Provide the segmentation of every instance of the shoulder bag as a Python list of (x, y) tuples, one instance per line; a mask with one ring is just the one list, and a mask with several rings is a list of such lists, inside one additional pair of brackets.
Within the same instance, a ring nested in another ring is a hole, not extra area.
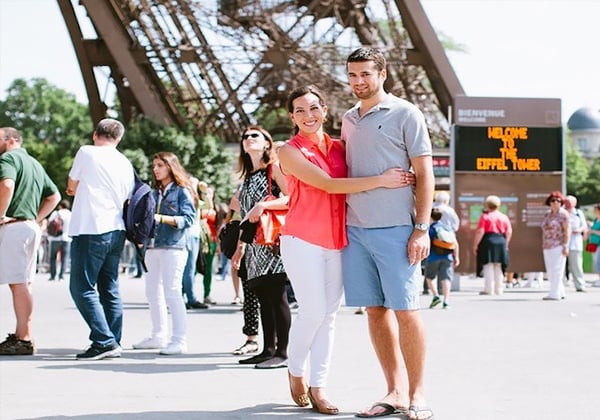
[[(287, 213), (288, 209), (265, 209), (260, 217), (254, 242), (257, 244), (271, 246), (278, 245), (281, 228), (285, 222), (285, 217)], [(272, 193), (272, 178), (271, 180), (272, 165), (269, 165), (267, 170), (268, 184), (268, 196), (263, 200), (267, 201), (277, 199)]]

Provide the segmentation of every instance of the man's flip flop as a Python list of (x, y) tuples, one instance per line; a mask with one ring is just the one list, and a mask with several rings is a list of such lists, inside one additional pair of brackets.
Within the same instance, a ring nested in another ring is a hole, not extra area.
[(397, 408), (388, 403), (382, 402), (377, 402), (370, 407), (368, 411), (370, 412), (375, 408), (380, 407), (384, 409), (384, 411), (379, 412), (375, 414), (362, 413), (358, 413), (354, 416), (361, 418), (368, 418), (388, 416), (394, 414), (407, 414), (408, 410), (403, 407)]
[[(430, 408), (411, 405), (408, 410), (409, 420), (434, 420), (434, 416), (433, 412)], [(424, 413), (426, 415), (423, 418)]]

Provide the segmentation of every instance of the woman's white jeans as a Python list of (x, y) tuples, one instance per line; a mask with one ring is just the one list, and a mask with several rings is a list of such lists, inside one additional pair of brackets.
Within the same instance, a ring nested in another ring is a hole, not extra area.
[(503, 286), (504, 278), (501, 265), (500, 263), (486, 263), (482, 268), (484, 279), (484, 292), (487, 294), (491, 294), (493, 293), (499, 295), (503, 293)]
[(309, 385), (313, 387), (326, 387), (327, 380), (334, 340), (335, 320), (337, 312), (340, 306), (343, 293), (341, 250), (332, 250), (311, 244), (293, 236), (281, 236), (281, 253), (286, 272), (291, 282), (299, 307), (297, 315), (291, 325), (288, 349), (288, 368), (291, 374), (298, 377), (305, 376), (307, 368), (307, 362), (310, 358)]
[(550, 289), (548, 297), (556, 299), (559, 299), (565, 296), (565, 290), (563, 280), (565, 271), (566, 257), (563, 253), (563, 247), (561, 246), (543, 250), (544, 261), (548, 278), (550, 285)]
[(146, 261), (148, 269), (146, 276), (146, 295), (149, 305), (152, 324), (152, 337), (165, 341), (168, 337), (168, 316), (167, 307), (171, 310), (172, 322), (172, 336), (169, 342), (178, 343), (185, 343), (186, 337), (186, 310), (182, 294), (182, 277), (188, 254), (187, 249), (150, 248), (146, 253)]

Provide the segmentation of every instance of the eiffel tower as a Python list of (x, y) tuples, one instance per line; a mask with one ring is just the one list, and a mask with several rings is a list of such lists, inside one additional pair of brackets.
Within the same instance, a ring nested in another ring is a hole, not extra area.
[[(88, 95), (91, 117), (96, 122), (108, 113), (95, 71), (99, 68), (107, 69), (110, 82), (114, 85), (126, 122), (140, 113), (164, 123), (183, 127), (191, 123), (200, 135), (211, 133), (226, 141), (235, 141), (245, 126), (280, 109), (289, 91), (298, 85), (314, 83), (327, 94), (330, 113), (329, 130), (336, 131), (344, 111), (355, 102), (347, 84), (345, 74), (345, 58), (353, 49), (366, 45), (383, 49), (389, 62), (386, 89), (418, 105), (426, 116), (434, 144), (441, 148), (447, 145), (449, 128), (446, 116), (454, 98), (464, 92), (426, 15), (419, 0), (299, 0), (293, 1), (239, 0), (57, 0), (74, 46)], [(92, 26), (96, 37), (84, 37), (82, 28)], [(273, 131), (289, 132), (289, 124)]]

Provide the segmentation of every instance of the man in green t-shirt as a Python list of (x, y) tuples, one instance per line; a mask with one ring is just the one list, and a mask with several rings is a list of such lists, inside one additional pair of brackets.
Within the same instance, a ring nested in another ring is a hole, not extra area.
[(22, 134), (12, 127), (1, 127), (0, 132), (0, 268), (0, 284), (8, 284), (12, 293), (16, 322), (15, 334), (8, 334), (7, 339), (0, 344), (0, 355), (32, 355), (35, 351), (31, 335), (31, 326), (33, 303), (31, 285), (36, 269), (36, 257), (41, 237), (40, 222), (55, 208), (61, 197), (57, 188), (38, 161), (33, 158), (22, 147)]

